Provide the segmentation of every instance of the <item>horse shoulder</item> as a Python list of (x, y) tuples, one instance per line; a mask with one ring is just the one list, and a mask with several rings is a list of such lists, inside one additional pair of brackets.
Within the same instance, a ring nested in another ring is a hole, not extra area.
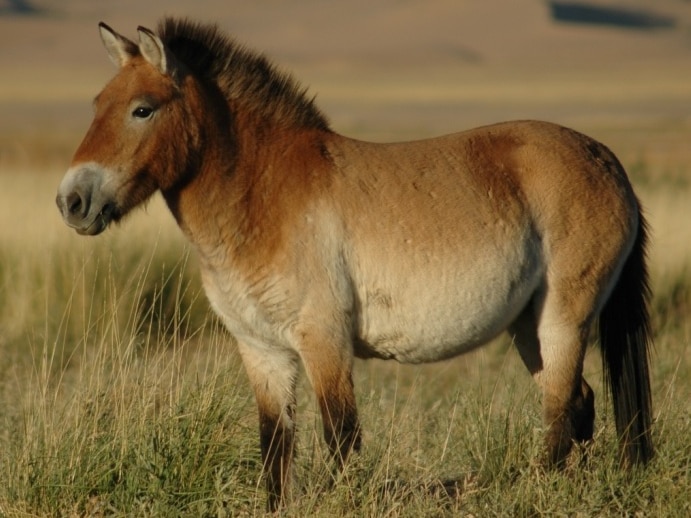
[(323, 148), (323, 140), (330, 138), (327, 132), (306, 132), (285, 136), (279, 145), (264, 154), (262, 165), (248, 184), (250, 188), (240, 200), (237, 207), (224, 213), (227, 217), (219, 226), (220, 236), (212, 254), (202, 254), (201, 265), (205, 289), (214, 309), (221, 315), (233, 334), (263, 336), (269, 341), (275, 341), (279, 335), (284, 339), (288, 328), (310, 311), (307, 307), (312, 306), (317, 310), (336, 306), (336, 301), (328, 299), (337, 292), (342, 299), (348, 296), (339, 256), (341, 233), (341, 224), (330, 203), (329, 187), (333, 173), (330, 158)]

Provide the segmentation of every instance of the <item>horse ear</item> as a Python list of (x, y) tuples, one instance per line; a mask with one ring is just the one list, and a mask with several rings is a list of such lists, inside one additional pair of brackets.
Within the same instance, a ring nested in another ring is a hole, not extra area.
[(101, 38), (111, 60), (116, 66), (121, 67), (125, 65), (131, 58), (138, 54), (137, 45), (133, 42), (117, 33), (102, 21), (99, 25), (99, 30)]
[(138, 27), (139, 41), (139, 51), (143, 57), (163, 74), (170, 74), (171, 60), (169, 54), (166, 50), (164, 44), (158, 36), (150, 30), (141, 26)]

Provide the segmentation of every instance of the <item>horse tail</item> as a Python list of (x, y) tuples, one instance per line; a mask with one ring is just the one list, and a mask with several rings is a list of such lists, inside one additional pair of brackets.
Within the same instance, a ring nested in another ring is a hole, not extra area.
[(612, 396), (622, 463), (629, 467), (638, 464), (645, 464), (652, 458), (654, 451), (651, 437), (652, 403), (648, 364), (652, 342), (649, 312), (649, 302), (651, 297), (646, 262), (647, 224), (639, 209), (637, 235), (632, 249), (624, 265), (618, 280), (600, 315), (599, 322), (599, 332), (605, 381)]

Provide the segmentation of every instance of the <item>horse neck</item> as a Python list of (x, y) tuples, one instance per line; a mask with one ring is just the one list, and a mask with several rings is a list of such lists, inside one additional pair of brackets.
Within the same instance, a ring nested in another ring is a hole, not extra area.
[(305, 145), (310, 146), (314, 134), (324, 133), (323, 130), (302, 129), (262, 118), (233, 108), (234, 118), (225, 128), (213, 124), (217, 117), (202, 118), (206, 126), (200, 134), (206, 135), (201, 147), (199, 169), (183, 187), (163, 193), (170, 209), (184, 233), (201, 254), (202, 258), (217, 254), (221, 248), (225, 256), (249, 245), (269, 218), (272, 207), (265, 206), (266, 200), (276, 200), (280, 195), (277, 191), (286, 187), (286, 183), (294, 183), (302, 172), (295, 162), (304, 162)]

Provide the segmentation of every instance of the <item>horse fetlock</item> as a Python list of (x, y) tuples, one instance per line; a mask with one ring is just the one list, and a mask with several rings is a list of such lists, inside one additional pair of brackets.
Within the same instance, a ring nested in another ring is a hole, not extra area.
[(359, 452), (361, 445), (361, 436), (360, 427), (357, 419), (351, 419), (343, 422), (340, 426), (335, 427), (330, 423), (325, 423), (324, 432), (324, 436), (330, 452), (339, 470), (343, 467), (352, 452)]
[(594, 404), (594, 392), (584, 379), (581, 386), (581, 391), (575, 399), (572, 405), (572, 421), (574, 433), (574, 439), (582, 443), (592, 440), (594, 433), (595, 407)]
[(272, 419), (263, 415), (260, 419), (260, 443), (263, 465), (263, 469), (266, 479), (266, 486), (268, 494), (267, 506), (270, 511), (275, 511), (284, 505), (290, 487), (292, 459), (294, 454), (294, 432), (292, 427), (283, 425), (280, 419)]
[(592, 440), (594, 432), (594, 421), (595, 415), (593, 391), (584, 379), (571, 402), (567, 404), (557, 404), (552, 400), (545, 410), (545, 421), (548, 425), (548, 430), (545, 438), (547, 459), (546, 464), (559, 468), (564, 467), (574, 442), (585, 443)]

